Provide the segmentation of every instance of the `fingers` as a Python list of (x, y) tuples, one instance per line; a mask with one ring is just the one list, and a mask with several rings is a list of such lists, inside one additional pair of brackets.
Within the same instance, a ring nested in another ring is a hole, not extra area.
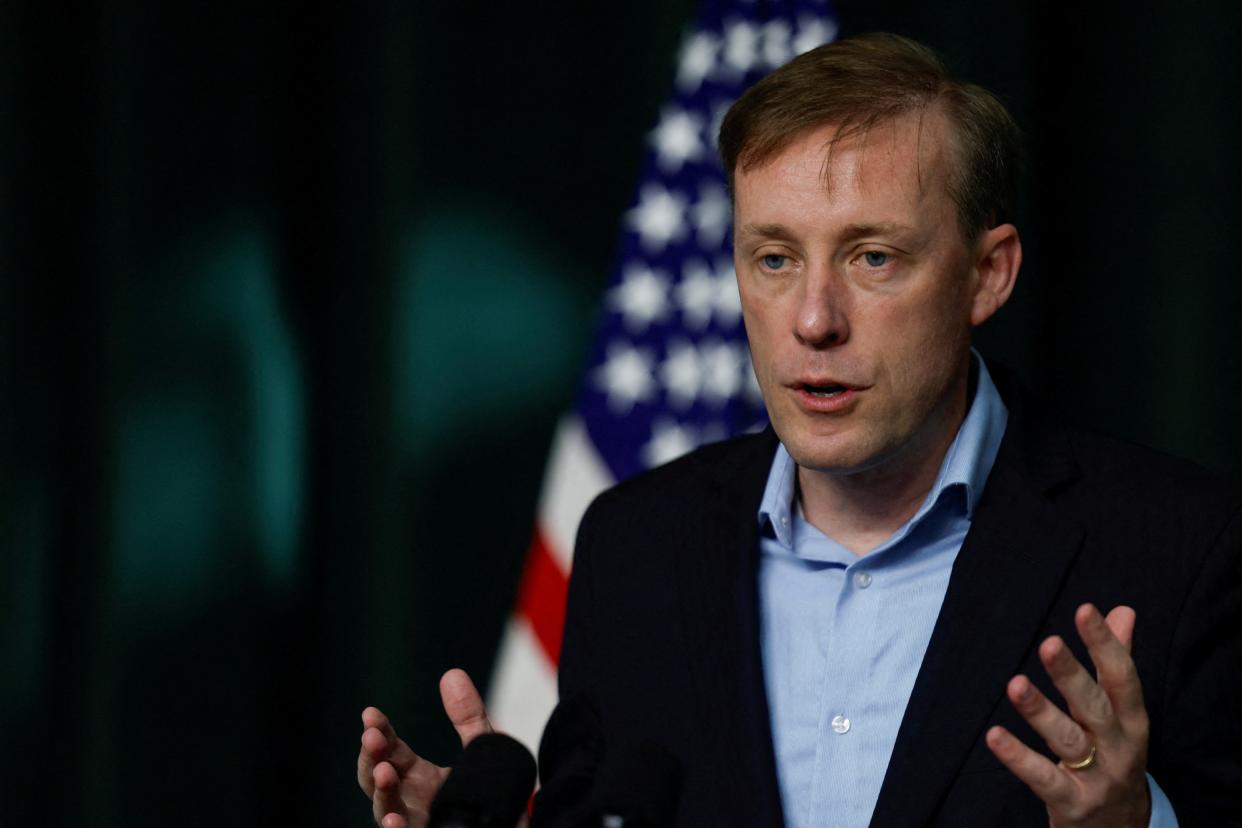
[(406, 828), (408, 811), (401, 794), (401, 777), (390, 762), (382, 761), (375, 765), (373, 776), (374, 780), (373, 813), (376, 823), (384, 828)]
[(494, 732), (489, 720), (481, 697), (468, 675), (461, 669), (452, 669), (445, 673), (440, 682), (440, 692), (445, 711), (461, 739), (464, 746), (481, 734)]
[(1119, 730), (1112, 703), (1108, 696), (1077, 660), (1062, 639), (1053, 635), (1040, 645), (1039, 654), (1046, 671), (1064, 698), (1073, 719), (1100, 741), (1116, 741)]
[(364, 756), (369, 762), (368, 771), (379, 761), (390, 761), (400, 774), (404, 774), (418, 762), (419, 758), (395, 732), (388, 719), (381, 711), (374, 707), (367, 707), (362, 714), (364, 729), (362, 736), (362, 749), (359, 760), (359, 769), (361, 774)]
[(386, 759), (389, 744), (381, 732), (370, 724), (384, 715), (375, 708), (369, 707), (361, 713), (364, 729), (361, 739), (361, 746), (357, 761), (357, 780), (360, 787), (369, 798), (373, 798), (375, 789), (374, 778), (374, 769), (377, 762)]
[(1132, 608), (1125, 606), (1117, 606), (1107, 614), (1105, 621), (1110, 630), (1123, 646), (1128, 653), (1131, 649), (1132, 640), (1136, 619), (1136, 613)]
[(1108, 619), (1103, 618), (1093, 605), (1085, 604), (1076, 611), (1075, 622), (1081, 637), (1096, 668), (1098, 682), (1125, 728), (1144, 725), (1146, 717), (1137, 670), (1130, 655), (1130, 649), (1136, 616), (1131, 608), (1122, 606), (1110, 611)]
[(1146, 717), (1140, 681), (1130, 651), (1136, 617), (1134, 610), (1128, 607), (1120, 606), (1113, 609), (1106, 619), (1101, 617), (1097, 609), (1089, 604), (1079, 608), (1075, 620), (1081, 636), (1096, 667), (1099, 683), (1111, 699), (1122, 721), (1131, 726), (1145, 723)]
[[(1064, 697), (1071, 717), (1086, 730), (1090, 742), (1109, 745), (1123, 742), (1127, 736), (1145, 732), (1147, 719), (1137, 672), (1129, 651), (1135, 623), (1135, 612), (1127, 607), (1115, 608), (1106, 620), (1092, 604), (1083, 604), (1075, 613), (1075, 623), (1096, 669), (1096, 678), (1092, 677), (1073, 655), (1063, 640), (1056, 636), (1046, 639), (1039, 647), (1040, 659), (1056, 687)], [(1027, 711), (1015, 700), (1015, 704), (1024, 713), (1044, 709), (1033, 702)], [(1056, 741), (1068, 739), (1063, 733), (1049, 741), (1050, 747), (1057, 751)], [(1048, 734), (1028, 717), (1033, 727), (1048, 739)], [(1045, 727), (1052, 715), (1044, 711)], [(1072, 757), (1058, 752), (1064, 759)], [(1061, 723), (1054, 727), (1069, 727)]]
[(1068, 716), (1033, 685), (1026, 676), (1019, 675), (1011, 680), (1007, 688), (1007, 694), (1012, 704), (1037, 733), (1044, 738), (1052, 751), (1061, 758), (1072, 762), (1082, 759), (1092, 748), (1092, 739), (1078, 723)]
[(1069, 715), (1050, 700), (1023, 675), (1013, 677), (1005, 690), (1015, 708), (1062, 761), (1058, 764), (1022, 743), (1001, 726), (989, 729), (984, 740), (1000, 761), (1046, 803), (1052, 824), (1078, 824), (1087, 817), (1101, 824), (1131, 824), (1131, 817), (1146, 807), (1146, 778), (1144, 774), (1147, 740), (1147, 722), (1137, 670), (1129, 653), (1135, 626), (1135, 612), (1127, 607), (1116, 607), (1105, 619), (1093, 605), (1083, 604), (1075, 613), (1075, 624), (1096, 669), (1096, 677), (1092, 677), (1058, 635), (1047, 638), (1039, 645), (1038, 654), (1050, 678), (1065, 700)]
[(389, 762), (381, 762), (376, 765), (374, 771), (375, 794), (372, 800), (373, 815), (377, 824), (386, 828), (425, 828), (428, 819), (431, 803), (447, 775), (447, 769), (439, 768), (420, 758), (411, 771), (401, 773)]
[[(440, 767), (417, 755), (405, 742), (398, 738), (386, 716), (376, 708), (370, 707), (363, 711), (362, 720), (364, 725), (358, 762), (358, 781), (364, 792), (372, 799), (373, 815), (377, 825), (387, 828), (420, 828), (426, 824), (430, 805), (448, 773), (448, 769)], [(466, 683), (477, 700), (478, 695), (467, 678)], [(482, 710), (482, 702), (478, 699), (477, 707)]]
[(1003, 727), (995, 726), (986, 732), (985, 741), (996, 757), (1052, 809), (1058, 809), (1072, 804), (1076, 795), (1075, 785), (1071, 779), (1048, 759), (1025, 745)]

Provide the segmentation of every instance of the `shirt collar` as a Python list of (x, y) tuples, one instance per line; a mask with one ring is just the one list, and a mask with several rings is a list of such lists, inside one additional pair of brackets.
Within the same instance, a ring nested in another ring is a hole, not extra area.
[[(939, 500), (942, 493), (953, 487), (961, 487), (965, 497), (967, 519), (973, 518), (975, 508), (996, 457), (1007, 423), (1008, 413), (980, 355), (972, 349), (973, 364), (977, 372), (976, 390), (969, 410), (942, 462), (936, 479), (923, 505), (907, 525), (917, 523)], [(778, 444), (759, 509), (758, 516), (761, 531), (770, 531), (783, 546), (793, 549), (793, 519), (796, 464), (783, 445)]]

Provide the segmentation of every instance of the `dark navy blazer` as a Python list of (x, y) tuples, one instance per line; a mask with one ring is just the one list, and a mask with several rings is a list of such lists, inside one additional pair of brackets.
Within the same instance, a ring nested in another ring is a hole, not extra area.
[[(1189, 463), (1109, 439), (1069, 430), (1034, 409), (999, 371), (993, 371), (1011, 413), (1006, 435), (961, 551), (899, 731), (874, 815), (872, 826), (1046, 826), (1044, 805), (994, 758), (982, 739), (988, 727), (1001, 723), (1033, 747), (1048, 750), (1004, 698), (1007, 679), (1022, 671), (1052, 699), (1061, 700), (1040, 666), (1035, 648), (1047, 635), (1060, 634), (1091, 669), (1072, 622), (1076, 607), (1090, 600), (1104, 611), (1124, 603), (1138, 612), (1133, 649), (1151, 722), (1148, 770), (1167, 793), (1183, 827), (1242, 824), (1242, 494)], [(692, 828), (781, 826), (782, 820), (759, 645), (757, 510), (777, 441), (771, 430), (706, 447), (607, 491), (590, 508), (579, 529), (559, 678), (561, 699), (540, 749), (542, 791), (536, 798), (535, 827), (579, 824), (597, 772), (609, 755), (643, 739), (655, 740), (679, 757), (685, 778), (675, 824)]]

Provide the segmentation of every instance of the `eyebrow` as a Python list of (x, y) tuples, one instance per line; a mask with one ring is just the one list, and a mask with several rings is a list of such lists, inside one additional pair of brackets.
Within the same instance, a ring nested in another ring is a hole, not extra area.
[(846, 242), (871, 236), (903, 237), (915, 234), (915, 228), (894, 222), (881, 222), (870, 224), (849, 224), (840, 235), (840, 241)]
[[(839, 237), (839, 241), (848, 242), (871, 236), (905, 237), (916, 233), (913, 227), (893, 222), (879, 222), (866, 224), (850, 224), (843, 229)], [(749, 224), (742, 227), (740, 235), (747, 238), (771, 239), (793, 241), (796, 237), (785, 225), (777, 223), (771, 224)]]
[(749, 224), (742, 227), (740, 235), (746, 237), (752, 237), (790, 241), (794, 240), (794, 235), (788, 228), (781, 224)]

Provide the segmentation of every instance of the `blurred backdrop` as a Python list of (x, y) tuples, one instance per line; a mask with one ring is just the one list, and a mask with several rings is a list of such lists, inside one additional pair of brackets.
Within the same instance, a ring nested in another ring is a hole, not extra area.
[[(435, 680), (446, 667), (465, 666), (484, 686), (517, 582), (555, 417), (571, 403), (648, 132), (671, 81), (677, 45), (695, 10), (692, 0), (487, 5), (367, 0), (350, 4), (98, 2), (69, 6), (2, 0), (0, 10), (0, 612), (2, 634), (0, 822), (5, 825), (367, 825), (370, 811), (353, 780), (361, 708), (377, 703), (437, 761), (452, 760), (455, 736), (440, 714)], [(842, 34), (885, 28), (926, 40), (964, 76), (994, 89), (1009, 103), (1029, 137), (1030, 170), (1020, 219), (1028, 257), (1014, 302), (980, 333), (980, 346), (1080, 423), (1192, 458), (1237, 479), (1242, 472), (1242, 281), (1239, 271), (1242, 7), (1230, 2), (1087, 4), (852, 0), (835, 3)]]

